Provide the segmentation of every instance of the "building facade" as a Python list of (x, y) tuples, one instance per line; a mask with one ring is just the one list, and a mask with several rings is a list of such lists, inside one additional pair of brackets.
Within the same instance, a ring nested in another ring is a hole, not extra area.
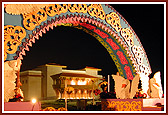
[[(94, 96), (93, 90), (98, 89), (98, 85), (101, 81), (102, 77), (101, 75), (98, 75), (98, 71), (102, 71), (99, 69), (91, 67), (87, 67), (81, 70), (69, 70), (65, 69), (68, 67), (64, 66), (55, 64), (46, 64), (41, 66), (40, 66), (32, 70), (30, 70), (24, 71), (20, 73), (20, 80), (22, 84), (21, 88), (23, 91), (25, 100), (30, 100), (33, 98), (40, 99), (62, 99), (66, 98), (73, 99), (88, 99), (99, 98)], [(74, 90), (69, 91), (68, 93), (65, 89), (70, 87)]]

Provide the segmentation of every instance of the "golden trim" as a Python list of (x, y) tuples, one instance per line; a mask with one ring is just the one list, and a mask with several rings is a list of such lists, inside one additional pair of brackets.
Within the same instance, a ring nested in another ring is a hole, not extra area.
[(104, 103), (107, 107), (108, 108), (115, 108), (116, 106), (116, 110), (119, 111), (142, 111), (142, 102), (140, 101), (131, 101), (133, 102), (125, 101), (110, 101), (112, 102), (108, 101), (106, 102), (108, 103)]
[(26, 32), (25, 29), (19, 26), (6, 25), (5, 27), (4, 25), (4, 59), (5, 61), (7, 57), (7, 53), (10, 54), (12, 54), (16, 52), (17, 51), (17, 47), (21, 44), (22, 39), (26, 36)]
[(48, 5), (46, 4), (7, 4), (5, 8), (5, 11), (9, 14), (15, 15), (26, 14), (39, 10), (42, 8), (46, 7)]
[(87, 5), (85, 4), (68, 4), (68, 8), (70, 12), (75, 13), (75, 12), (80, 13), (87, 13)]
[(108, 22), (118, 33), (120, 31), (122, 27), (121, 28), (120, 20), (119, 16), (114, 12), (109, 13), (111, 14), (107, 14), (106, 19), (107, 24)]
[(68, 10), (68, 5), (66, 4), (61, 5), (59, 4), (51, 4), (47, 6), (45, 10), (47, 14), (51, 17), (55, 16), (57, 14), (58, 15), (62, 13), (66, 13)]
[(41, 9), (40, 10), (27, 14), (28, 15), (23, 14), (23, 23), (24, 27), (28, 30), (32, 30), (37, 26), (41, 24), (41, 22), (45, 21), (47, 19), (47, 15), (45, 11), (46, 10)]
[(133, 40), (133, 32), (128, 28), (122, 28), (121, 31), (121, 35), (125, 40), (127, 42), (128, 46), (132, 47), (134, 43)]
[(96, 16), (94, 17), (99, 18), (103, 20), (105, 19), (105, 13), (102, 6), (100, 5), (102, 4), (91, 4), (88, 8), (88, 13), (92, 16)]

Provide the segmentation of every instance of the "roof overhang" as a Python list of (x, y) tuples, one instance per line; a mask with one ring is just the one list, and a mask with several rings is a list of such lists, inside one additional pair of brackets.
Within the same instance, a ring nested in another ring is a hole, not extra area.
[(77, 73), (71, 73), (67, 72), (69, 73), (64, 72), (60, 74), (62, 75), (60, 76), (71, 77), (77, 77), (90, 78), (100, 78), (98, 77), (87, 74)]

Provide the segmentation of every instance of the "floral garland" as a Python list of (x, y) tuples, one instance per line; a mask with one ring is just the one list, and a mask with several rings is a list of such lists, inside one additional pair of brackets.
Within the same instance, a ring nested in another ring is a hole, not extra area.
[(61, 107), (57, 109), (56, 109), (53, 107), (46, 107), (46, 108), (39, 111), (68, 111), (66, 108), (62, 107)]
[(101, 88), (102, 88), (103, 91), (106, 91), (107, 89), (108, 82), (106, 81), (104, 81), (100, 83), (97, 85)]
[(45, 107), (47, 108), (40, 110), (43, 111), (56, 111), (58, 110), (52, 107)]
[(8, 102), (19, 102), (23, 101), (23, 93), (22, 93), (20, 88), (15, 88), (17, 89), (14, 89), (15, 94), (13, 98), (8, 100), (10, 101)]
[(59, 110), (57, 111), (69, 111), (65, 108), (63, 107), (61, 107), (57, 109)]
[(103, 91), (102, 93), (99, 89), (94, 90), (94, 94), (97, 96), (98, 95), (100, 95), (100, 98), (103, 99), (115, 99), (116, 97), (116, 93), (114, 92), (107, 92), (107, 90), (108, 82), (106, 81), (102, 81), (104, 82), (99, 83), (99, 87), (101, 87)]
[(138, 93), (137, 91), (134, 98), (146, 98), (147, 96), (148, 95), (141, 90), (143, 89), (139, 89)]
[(103, 85), (107, 85), (109, 83), (106, 81), (102, 81), (104, 82), (99, 83), (99, 87), (101, 87)]
[(102, 92), (98, 89), (97, 89), (93, 91), (96, 96), (100, 94)]
[(19, 95), (16, 95), (12, 98), (14, 99), (9, 99), (9, 102), (21, 102), (23, 98), (21, 95), (22, 94), (17, 94)]

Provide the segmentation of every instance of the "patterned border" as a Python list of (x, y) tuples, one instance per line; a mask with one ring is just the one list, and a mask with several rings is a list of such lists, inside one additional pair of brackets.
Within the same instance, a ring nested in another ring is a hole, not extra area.
[(140, 41), (139, 37), (137, 36), (135, 32), (129, 24), (122, 15), (117, 12), (113, 7), (108, 4), (104, 4), (107, 6), (109, 7), (107, 8), (111, 8), (110, 9), (115, 11), (121, 18), (121, 19), (125, 20), (124, 21), (129, 27), (134, 34), (136, 38), (140, 45), (140, 46), (143, 50), (145, 55), (144, 55), (147, 61), (148, 65), (150, 69), (151, 70), (149, 70), (151, 75), (152, 72), (149, 61), (148, 60), (147, 55), (144, 48), (143, 47), (143, 46)]
[[(136, 61), (132, 61), (130, 58), (129, 50), (128, 49), (124, 43), (121, 39), (121, 38), (117, 36), (117, 34), (108, 27), (104, 25), (101, 22), (89, 17), (83, 16), (80, 17), (75, 15), (66, 15), (66, 17), (64, 16), (57, 18), (53, 19), (52, 18), (50, 22), (48, 19), (46, 24), (45, 22), (44, 25), (40, 25), (40, 28), (36, 28), (36, 31), (32, 31), (32, 34), (29, 35), (29, 38), (25, 38), (25, 42), (22, 42), (22, 45), (18, 47), (20, 48), (18, 49), (21, 50), (16, 52), (17, 56), (14, 56), (14, 59), (20, 58), (18, 59), (23, 59), (22, 55), (26, 55), (25, 50), (28, 51), (30, 51), (29, 50), (28, 46), (32, 46), (32, 43), (35, 43), (35, 40), (40, 38), (39, 37), (40, 35), (41, 37), (44, 32), (45, 34), (47, 30), (48, 32), (50, 27), (52, 30), (54, 27), (61, 26), (61, 25), (66, 26), (77, 27), (81, 22), (83, 23), (87, 22), (91, 24), (96, 26), (100, 29), (103, 30), (108, 33), (108, 35), (113, 37), (115, 41), (116, 42), (117, 42), (126, 56), (126, 58), (131, 65), (134, 65), (137, 63), (133, 63)], [(99, 36), (98, 36), (92, 32), (88, 32), (88, 29), (79, 28), (79, 26), (78, 29), (81, 29), (86, 32), (92, 35), (97, 39), (98, 39), (101, 44), (105, 47), (111, 56), (115, 63), (119, 71), (120, 75), (124, 77), (123, 70), (120, 65), (118, 59), (117, 60), (116, 55), (113, 54), (113, 52), (107, 43), (103, 41), (103, 39)], [(132, 66), (131, 71), (132, 69), (133, 75), (134, 77), (135, 75), (137, 70), (136, 70), (135, 66)], [(132, 59), (134, 59), (133, 57)]]

